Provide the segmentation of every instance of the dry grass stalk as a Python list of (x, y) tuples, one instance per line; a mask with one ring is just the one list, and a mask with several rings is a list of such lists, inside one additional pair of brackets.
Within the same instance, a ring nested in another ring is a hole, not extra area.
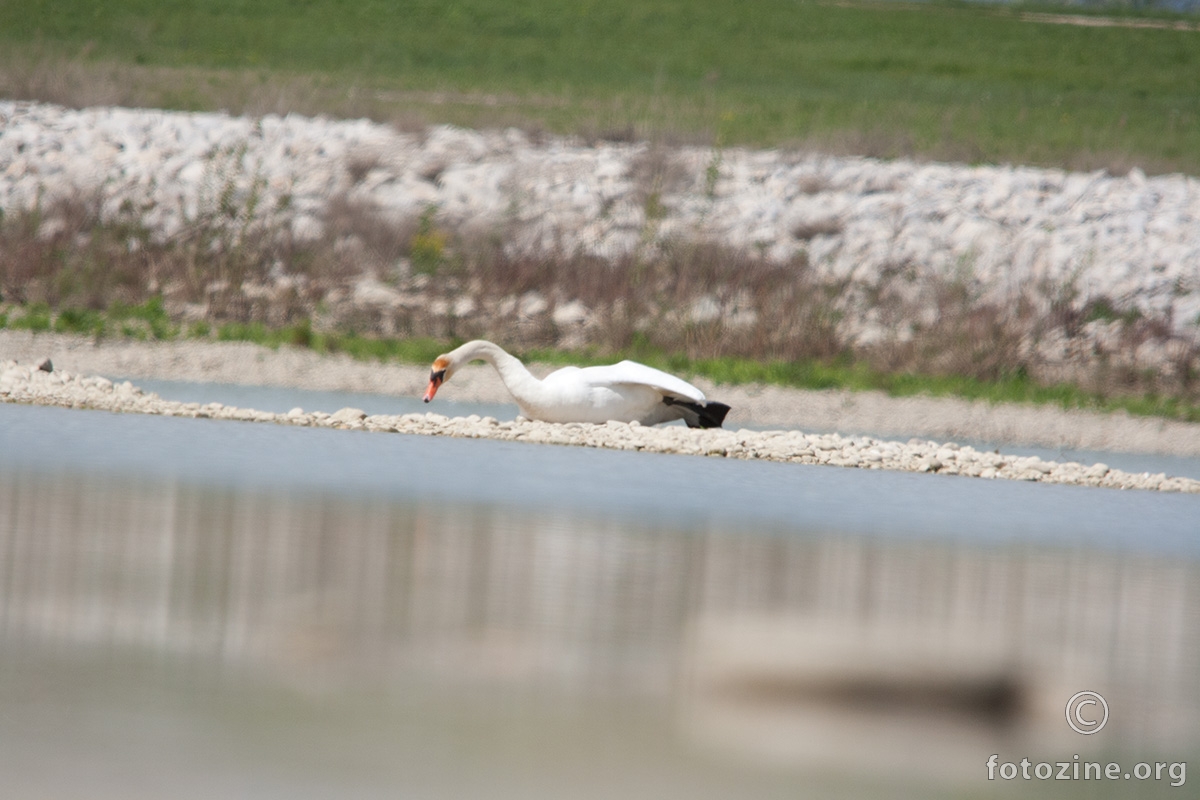
[(882, 371), (964, 375), (987, 380), (1020, 373), (1048, 381), (1066, 378), (1102, 392), (1152, 392), (1197, 397), (1200, 344), (1177, 333), (1170, 321), (1120, 309), (1114, 301), (1094, 297), (1082, 305), (1068, 287), (1032, 286), (1002, 303), (981, 299), (966, 279), (918, 279), (914, 265), (898, 264), (867, 282), (824, 278), (801, 257), (785, 264), (707, 243), (671, 242), (648, 257), (631, 254), (611, 261), (580, 253), (524, 254), (510, 246), (513, 230), (467, 231), (448, 229), (431, 210), (417, 220), (388, 221), (371, 208), (342, 198), (329, 203), (317, 239), (300, 241), (278, 220), (230, 228), (225, 218), (204, 215), (176, 237), (162, 241), (142, 226), (134, 208), (103, 219), (99, 198), (80, 197), (33, 212), (9, 215), (0, 227), (0, 301), (5, 305), (103, 311), (114, 304), (135, 305), (157, 296), (177, 319), (286, 325), (308, 320), (315, 327), (382, 336), (491, 337), (518, 348), (557, 346), (586, 347), (602, 353), (627, 351), (635, 343), (699, 359), (725, 357), (788, 361), (854, 359)]

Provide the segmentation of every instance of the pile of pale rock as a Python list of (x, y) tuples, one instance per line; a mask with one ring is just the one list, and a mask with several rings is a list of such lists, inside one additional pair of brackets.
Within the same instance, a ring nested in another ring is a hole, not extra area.
[(800, 255), (822, 276), (873, 284), (890, 271), (912, 272), (916, 287), (922, 279), (963, 281), (981, 301), (1008, 303), (1037, 287), (1057, 286), (1080, 307), (1097, 299), (1169, 320), (1178, 333), (1194, 333), (1200, 316), (1200, 179), (1182, 175), (1147, 176), (1135, 168), (1124, 176), (1011, 166), (975, 166), (831, 156), (775, 150), (687, 147), (664, 151), (643, 143), (586, 142), (551, 137), (534, 140), (517, 130), (481, 132), (439, 126), (417, 135), (374, 123), (294, 116), (252, 118), (112, 108), (68, 109), (50, 105), (0, 101), (0, 210), (28, 209), (64, 197), (101, 195), (108, 211), (136, 208), (146, 226), (168, 238), (230, 201), (272, 216), (299, 238), (322, 236), (324, 211), (332, 199), (345, 198), (379, 208), (387, 218), (411, 219), (434, 208), (440, 225), (504, 227), (515, 247), (616, 257), (678, 239), (705, 240), (760, 252), (781, 263)]
[(479, 438), (636, 451), (922, 472), (1112, 488), (1200, 493), (1200, 481), (1157, 474), (1135, 474), (1112, 469), (1103, 464), (1063, 463), (977, 451), (969, 446), (912, 439), (907, 444), (858, 436), (845, 438), (837, 434), (806, 434), (800, 431), (694, 430), (680, 426), (652, 427), (612, 422), (605, 424), (555, 424), (524, 420), (505, 421), (477, 416), (450, 418), (436, 414), (368, 415), (358, 409), (344, 408), (332, 413), (294, 409), (284, 414), (232, 407), (216, 403), (203, 404), (163, 400), (157, 394), (144, 392), (127, 381), (117, 383), (100, 376), (83, 376), (55, 370), (47, 358), (34, 365), (22, 365), (10, 360), (0, 366), (0, 402), (46, 405), (182, 417), (222, 419), (341, 429), (463, 438)]

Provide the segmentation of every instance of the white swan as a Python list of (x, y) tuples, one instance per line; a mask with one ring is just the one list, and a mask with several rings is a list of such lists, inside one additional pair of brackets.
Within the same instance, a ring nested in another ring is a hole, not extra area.
[(682, 418), (689, 427), (720, 427), (729, 409), (728, 405), (707, 400), (703, 392), (679, 378), (640, 363), (625, 361), (608, 366), (562, 368), (539, 380), (516, 358), (489, 341), (474, 340), (434, 360), (424, 402), (430, 402), (442, 384), (450, 379), (459, 367), (474, 360), (484, 360), (492, 365), (517, 403), (522, 415), (528, 419), (559, 423), (577, 422), (602, 423), (607, 421), (638, 422), (647, 426)]

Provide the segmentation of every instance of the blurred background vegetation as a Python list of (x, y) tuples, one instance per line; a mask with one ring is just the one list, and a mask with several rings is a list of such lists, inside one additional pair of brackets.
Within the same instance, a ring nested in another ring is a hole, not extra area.
[(223, 108), (235, 113), (298, 112), (370, 117), (407, 126), (441, 121), (476, 126), (510, 125), (608, 138), (651, 138), (720, 144), (803, 145), (856, 154), (1124, 169), (1135, 164), (1150, 172), (1200, 169), (1200, 19), (1142, 3), (1069, 8), (1092, 24), (1061, 24), (1052, 13), (1064, 7), (993, 4), (753, 0), (735, 5), (715, 1), (462, 0), (458, 2), (359, 0), (211, 0), (207, 2), (4, 0), (0, 13), (0, 94), (77, 105), (104, 103), (197, 110)]

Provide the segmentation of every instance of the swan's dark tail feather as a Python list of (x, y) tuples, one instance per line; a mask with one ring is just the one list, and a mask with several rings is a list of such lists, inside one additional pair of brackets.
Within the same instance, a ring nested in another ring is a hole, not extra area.
[(729, 405), (713, 401), (704, 404), (667, 396), (663, 398), (665, 404), (676, 407), (680, 410), (681, 416), (689, 428), (721, 428), (726, 415), (731, 410)]

